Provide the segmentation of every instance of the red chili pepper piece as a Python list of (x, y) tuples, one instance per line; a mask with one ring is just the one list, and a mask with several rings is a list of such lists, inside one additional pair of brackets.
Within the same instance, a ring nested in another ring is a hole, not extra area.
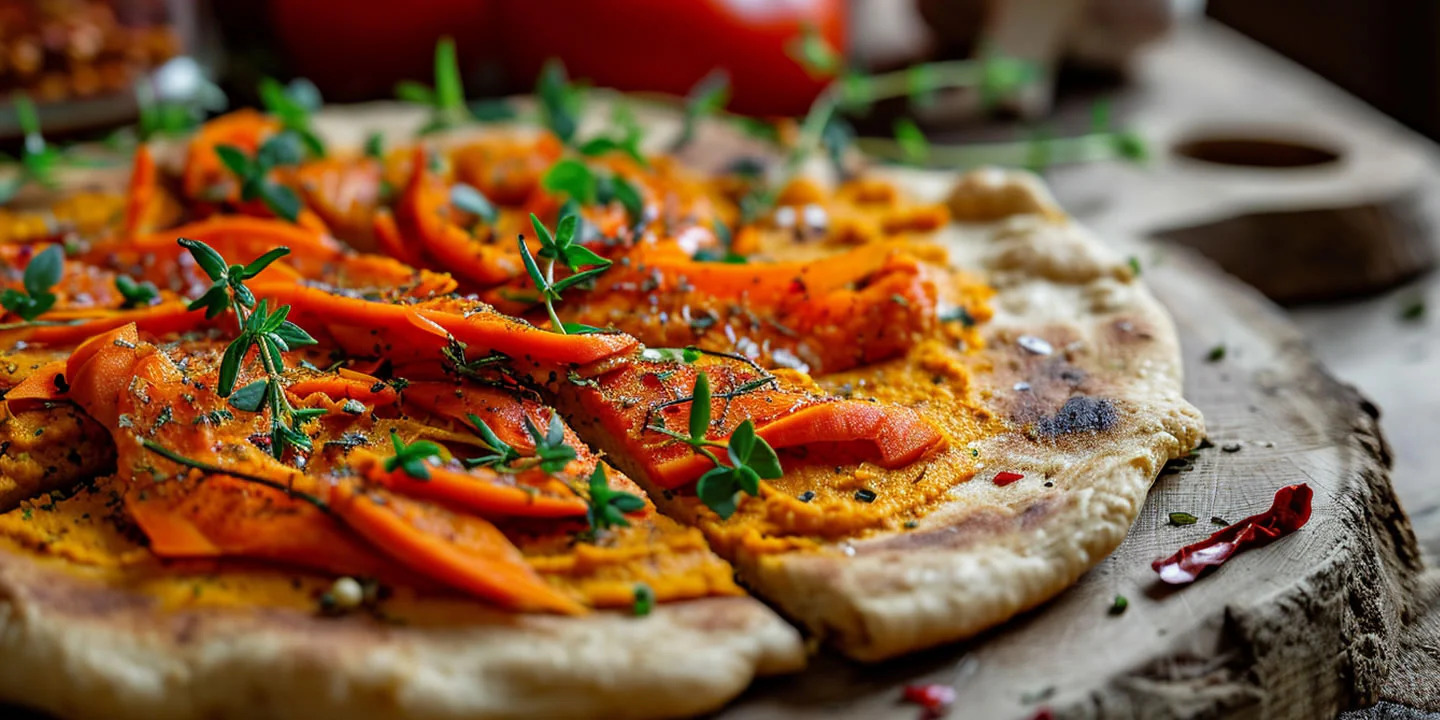
[(1205, 540), (1181, 548), (1175, 555), (1152, 562), (1152, 567), (1164, 582), (1172, 584), (1186, 584), (1194, 581), (1205, 568), (1220, 565), (1237, 553), (1246, 549), (1263, 546), (1302, 527), (1310, 517), (1313, 492), (1306, 483), (1279, 488), (1270, 509), (1263, 513), (1246, 518), (1218, 531)]
[(903, 700), (918, 705), (923, 709), (925, 718), (936, 718), (943, 714), (956, 699), (956, 693), (953, 687), (941, 684), (922, 684), (904, 686)]
[(1003, 471), (996, 474), (993, 481), (996, 486), (1005, 486), (1019, 480), (1024, 478), (1024, 474), (1008, 471)]

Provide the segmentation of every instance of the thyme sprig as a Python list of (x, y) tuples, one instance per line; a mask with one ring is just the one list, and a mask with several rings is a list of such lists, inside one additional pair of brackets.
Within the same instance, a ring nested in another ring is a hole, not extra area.
[(303, 155), (300, 136), (287, 130), (270, 137), (257, 150), (253, 158), (237, 147), (230, 145), (217, 145), (214, 150), (225, 166), (240, 183), (242, 201), (252, 201), (258, 199), (277, 216), (293, 223), (297, 221), (302, 208), (300, 199), (293, 189), (270, 178), (271, 171), (277, 167), (299, 164)]
[(530, 436), (535, 448), (533, 455), (528, 457), (498, 437), (485, 421), (473, 414), (467, 414), (472, 430), (491, 454), (461, 460), (467, 468), (488, 467), (499, 472), (514, 473), (536, 468), (548, 473), (561, 472), (572, 461), (578, 457), (576, 450), (565, 441), (563, 423), (557, 413), (552, 415), (546, 428), (543, 432), (526, 415), (524, 422), (526, 433)]
[(261, 80), (258, 90), (261, 100), (267, 111), (279, 120), (286, 131), (294, 133), (313, 157), (322, 158), (326, 155), (325, 145), (313, 129), (312, 114), (323, 106), (323, 99), (317, 87), (307, 79), (298, 77), (285, 86), (269, 76)]
[(580, 161), (572, 159), (562, 159), (554, 164), (542, 178), (542, 187), (549, 191), (563, 194), (580, 205), (607, 205), (613, 202), (619, 202), (625, 210), (631, 226), (638, 226), (644, 219), (645, 210), (643, 197), (637, 187), (623, 176), (617, 173), (596, 172)]
[(394, 454), (383, 461), (383, 469), (387, 472), (393, 472), (398, 468), (414, 479), (421, 480), (429, 480), (430, 476), (429, 470), (424, 461), (434, 458), (443, 461), (448, 459), (448, 453), (437, 443), (427, 440), (419, 440), (406, 444), (392, 428), (390, 432)]
[(50, 291), (60, 280), (63, 274), (64, 253), (61, 245), (51, 245), (31, 259), (27, 265), (22, 277), (22, 290), (7, 288), (0, 295), (0, 306), (29, 322), (53, 307), (58, 297)]
[(623, 514), (641, 510), (646, 506), (640, 497), (625, 491), (614, 490), (609, 487), (604, 463), (597, 461), (596, 466), (589, 479), (587, 519), (592, 531), (596, 532), (616, 527), (628, 527), (630, 523)]
[(443, 37), (436, 44), (434, 58), (434, 88), (412, 81), (403, 81), (396, 86), (396, 94), (400, 99), (430, 107), (430, 117), (417, 133), (423, 135), (452, 128), (469, 122), (475, 119), (466, 104), (462, 80), (453, 39), (449, 37)]
[[(753, 421), (747, 418), (736, 427), (727, 442), (709, 440), (706, 436), (712, 420), (712, 397), (707, 373), (701, 372), (696, 375), (691, 397), (687, 399), (691, 404), (686, 433), (677, 432), (660, 425), (647, 425), (647, 429), (662, 434), (691, 447), (694, 451), (710, 460), (714, 466), (699, 478), (695, 489), (701, 501), (723, 519), (728, 519), (738, 508), (737, 495), (742, 492), (758, 497), (760, 479), (778, 479), (783, 473), (778, 457), (767, 441), (757, 435)], [(725, 448), (729, 465), (722, 461), (711, 448)]]
[[(540, 219), (532, 213), (531, 220), (541, 247), (537, 255), (547, 263), (543, 271), (526, 244), (523, 234), (519, 236), (518, 245), (525, 268), (540, 296), (551, 322), (552, 331), (563, 334), (586, 331), (580, 326), (561, 322), (553, 305), (560, 300), (565, 290), (591, 279), (606, 271), (613, 262), (600, 256), (584, 246), (574, 242), (579, 218), (577, 214), (568, 214), (561, 218), (553, 235)], [(555, 279), (555, 266), (559, 261), (574, 273), (559, 280)]]
[(680, 132), (669, 148), (672, 153), (681, 151), (693, 141), (700, 121), (704, 118), (715, 115), (723, 110), (729, 101), (731, 91), (729, 77), (725, 71), (717, 69), (704, 76), (689, 92), (684, 105), (682, 127)]
[(143, 307), (153, 304), (159, 297), (159, 290), (152, 282), (146, 281), (138, 282), (124, 274), (117, 274), (114, 281), (115, 288), (123, 298), (122, 308), (132, 308)]
[(32, 100), (24, 94), (16, 94), (13, 101), (19, 127), (23, 133), (23, 143), (19, 163), (19, 172), (7, 182), (0, 182), (0, 205), (12, 199), (27, 182), (33, 182), (48, 188), (58, 187), (54, 172), (63, 158), (60, 150), (48, 144), (41, 133), (38, 113)]
[[(217, 251), (200, 241), (182, 238), (177, 242), (188, 251), (214, 284), (188, 306), (190, 310), (205, 309), (207, 318), (217, 317), (228, 309), (234, 314), (239, 332), (226, 348), (222, 357), (216, 392), (221, 397), (228, 397), (230, 406), (246, 412), (258, 412), (267, 406), (270, 412), (270, 453), (281, 460), (287, 448), (305, 451), (313, 449), (311, 439), (301, 428), (305, 422), (327, 412), (322, 408), (296, 408), (292, 406), (280, 380), (285, 368), (283, 353), (298, 347), (315, 344), (314, 338), (287, 319), (291, 306), (283, 305), (271, 311), (266, 300), (258, 303), (245, 283), (290, 251), (283, 246), (270, 251), (246, 265), (228, 264)], [(241, 365), (252, 348), (256, 349), (265, 377), (236, 390), (235, 385)]]

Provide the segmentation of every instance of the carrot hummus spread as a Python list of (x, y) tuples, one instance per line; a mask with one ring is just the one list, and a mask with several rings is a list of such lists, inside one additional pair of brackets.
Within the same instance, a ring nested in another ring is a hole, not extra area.
[[(402, 617), (421, 599), (449, 595), (509, 611), (571, 613), (741, 592), (724, 557), (815, 548), (820, 542), (906, 527), (976, 470), (967, 442), (995, 428), (969, 381), (990, 291), (920, 239), (948, 221), (944, 207), (910, 201), (885, 181), (857, 178), (831, 190), (792, 180), (757, 214), (735, 174), (700, 174), (670, 157), (646, 157), (621, 145), (580, 154), (549, 133), (503, 130), (445, 144), (352, 155), (301, 144), (284, 122), (242, 110), (207, 123), (172, 167), (141, 147), (127, 193), (104, 201), (121, 210), (105, 222), (76, 221), (59, 238), (14, 215), (0, 215), (0, 276), (5, 312), (0, 328), (0, 541), (179, 604), (310, 605), (336, 576), (363, 580), (365, 598)], [(64, 200), (52, 213), (72, 217), (77, 209)]]

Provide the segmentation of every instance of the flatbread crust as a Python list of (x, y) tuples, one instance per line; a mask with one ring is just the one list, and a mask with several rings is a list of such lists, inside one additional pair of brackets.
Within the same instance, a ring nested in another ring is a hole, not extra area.
[[(1205, 433), (1200, 413), (1183, 399), (1180, 348), (1170, 319), (1124, 261), (1065, 216), (1031, 174), (984, 169), (955, 179), (952, 174), (902, 171), (892, 177), (916, 197), (946, 200), (956, 221), (935, 239), (948, 248), (954, 266), (980, 272), (997, 291), (986, 335), (993, 371), (976, 377), (976, 383), (992, 391), (987, 405), (1022, 431), (986, 438), (975, 446), (986, 465), (972, 480), (955, 486), (948, 501), (922, 519), (916, 529), (831, 544), (820, 552), (735, 558), (740, 576), (757, 594), (849, 656), (870, 662), (971, 636), (1055, 596), (1115, 549), (1136, 517), (1162, 464), (1191, 450)], [(1023, 472), (1026, 478), (1002, 487), (991, 481), (997, 471)]]
[(617, 612), (596, 612), (582, 618), (485, 612), (474, 601), (434, 601), (434, 622), (397, 626), (363, 615), (326, 619), (300, 609), (164, 608), (157, 596), (9, 546), (0, 546), (0, 696), (62, 717), (155, 720), (166, 718), (380, 719), (571, 718), (653, 718), (691, 715), (716, 709), (745, 689), (757, 675), (791, 672), (803, 666), (806, 654), (796, 631), (765, 606), (746, 596), (660, 604), (642, 619)]

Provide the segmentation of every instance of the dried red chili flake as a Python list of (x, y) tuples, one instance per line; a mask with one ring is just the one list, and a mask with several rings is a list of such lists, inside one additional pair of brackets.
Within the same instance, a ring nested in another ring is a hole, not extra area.
[(1019, 480), (1024, 478), (1024, 474), (1008, 471), (1003, 471), (996, 474), (993, 481), (996, 486), (1005, 486)]
[(904, 686), (903, 700), (918, 705), (923, 709), (925, 718), (936, 718), (944, 714), (948, 708), (956, 700), (956, 693), (953, 687), (941, 684), (922, 684)]
[(1220, 565), (1237, 553), (1250, 548), (1263, 546), (1302, 527), (1310, 517), (1313, 492), (1305, 483), (1279, 488), (1272, 505), (1266, 512), (1246, 518), (1220, 530), (1203, 541), (1183, 547), (1175, 555), (1152, 562), (1152, 567), (1164, 582), (1172, 584), (1186, 584), (1194, 581), (1205, 568)]

